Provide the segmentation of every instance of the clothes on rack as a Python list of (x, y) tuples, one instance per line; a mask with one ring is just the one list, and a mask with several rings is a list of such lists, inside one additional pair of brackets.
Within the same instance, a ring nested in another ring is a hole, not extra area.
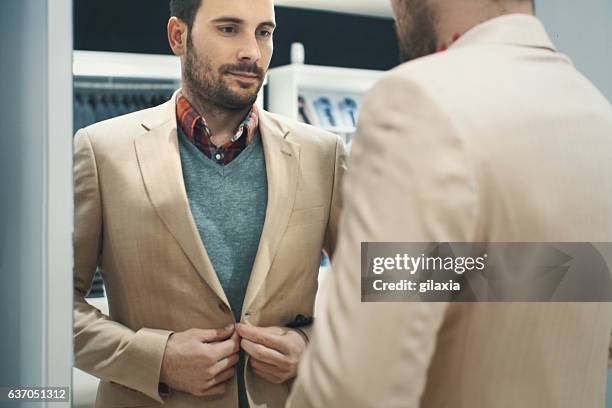
[(87, 297), (92, 298), (96, 298), (105, 297), (105, 293), (104, 284), (101, 272), (99, 267), (94, 276), (91, 287), (90, 291)]
[(79, 129), (101, 121), (133, 112), (143, 109), (160, 105), (169, 99), (172, 94), (172, 90), (154, 91), (142, 91), (132, 92), (119, 89), (115, 90), (97, 90), (75, 89), (73, 124), (75, 132)]

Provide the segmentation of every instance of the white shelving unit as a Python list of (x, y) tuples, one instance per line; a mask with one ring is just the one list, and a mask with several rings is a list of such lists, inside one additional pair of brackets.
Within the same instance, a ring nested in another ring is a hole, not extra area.
[(103, 77), (129, 79), (156, 80), (167, 80), (176, 81), (178, 86), (181, 79), (181, 69), (179, 57), (173, 56), (108, 52), (86, 51), (74, 51), (73, 56), (73, 75), (76, 77)]
[[(268, 72), (268, 98), (270, 111), (296, 120), (300, 120), (298, 100), (300, 96), (309, 96), (314, 95), (327, 96), (334, 98), (341, 96), (348, 96), (360, 102), (366, 94), (381, 77), (384, 72), (371, 70), (343, 68), (309, 65), (296, 63), (289, 65), (272, 69)], [(320, 126), (332, 132), (345, 136), (354, 134), (355, 128), (344, 123), (336, 126)]]

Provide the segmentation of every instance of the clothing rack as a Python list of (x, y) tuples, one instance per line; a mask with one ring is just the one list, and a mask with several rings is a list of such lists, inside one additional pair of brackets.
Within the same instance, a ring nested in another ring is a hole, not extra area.
[(143, 109), (156, 106), (168, 100), (174, 91), (180, 87), (181, 69), (179, 58), (175, 56), (163, 55), (85, 51), (76, 50), (73, 54), (74, 124), (74, 131), (97, 122)]
[(96, 90), (107, 91), (124, 91), (128, 92), (139, 91), (149, 91), (153, 92), (164, 91), (174, 91), (178, 86), (178, 84), (174, 82), (170, 83), (168, 82), (161, 83), (149, 82), (116, 82), (110, 78), (107, 82), (97, 82), (89, 80), (78, 80), (74, 82), (74, 87), (76, 91), (87, 90), (92, 91)]
[(154, 80), (138, 81), (120, 80), (111, 77), (107, 78), (98, 78), (74, 79), (74, 131), (98, 122), (159, 105), (167, 101), (179, 86), (178, 82), (170, 80), (158, 81)]

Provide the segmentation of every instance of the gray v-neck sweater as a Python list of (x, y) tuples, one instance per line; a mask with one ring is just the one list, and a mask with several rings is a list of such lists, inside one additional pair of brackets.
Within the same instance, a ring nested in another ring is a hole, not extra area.
[(236, 320), (240, 321), (242, 304), (262, 232), (267, 204), (267, 179), (264, 154), (260, 138), (256, 136), (252, 143), (243, 150), (235, 159), (225, 166), (216, 163), (204, 154), (181, 132), (179, 146), (184, 181), (192, 214), (204, 246), (229, 301)]
[[(184, 181), (192, 214), (204, 246), (231, 306), (236, 322), (240, 321), (243, 302), (262, 233), (267, 205), (267, 177), (263, 147), (259, 135), (233, 160), (225, 166), (216, 163), (199, 150), (185, 135), (179, 128), (179, 147)], [(237, 367), (240, 407), (248, 407), (242, 376), (244, 357)]]

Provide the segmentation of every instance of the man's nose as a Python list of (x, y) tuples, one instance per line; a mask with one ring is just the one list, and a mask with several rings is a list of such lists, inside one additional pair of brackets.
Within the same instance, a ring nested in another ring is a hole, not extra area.
[(238, 52), (238, 61), (258, 62), (261, 58), (261, 53), (257, 39), (255, 36), (247, 36), (243, 41)]

